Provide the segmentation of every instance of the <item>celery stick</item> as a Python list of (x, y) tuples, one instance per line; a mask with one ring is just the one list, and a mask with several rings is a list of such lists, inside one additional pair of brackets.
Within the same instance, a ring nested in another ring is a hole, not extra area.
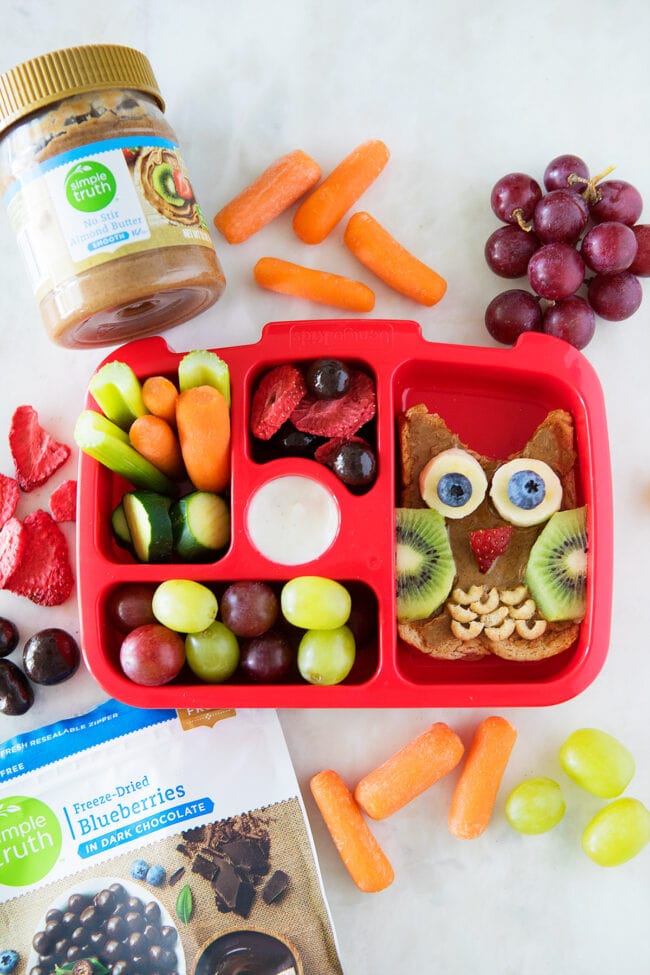
[(209, 385), (218, 389), (225, 398), (229, 406), (231, 402), (230, 381), (229, 367), (225, 361), (219, 357), (217, 353), (209, 350), (194, 350), (185, 354), (178, 364), (178, 375), (180, 391), (200, 385)]
[(93, 410), (85, 410), (79, 416), (75, 425), (74, 436), (75, 443), (85, 453), (125, 479), (135, 486), (168, 495), (176, 494), (176, 487), (174, 483), (133, 448), (126, 433), (108, 418)]
[(147, 412), (143, 401), (141, 383), (129, 365), (119, 361), (112, 361), (101, 366), (91, 379), (89, 385), (89, 390), (107, 418), (124, 430), (128, 430), (134, 420)]

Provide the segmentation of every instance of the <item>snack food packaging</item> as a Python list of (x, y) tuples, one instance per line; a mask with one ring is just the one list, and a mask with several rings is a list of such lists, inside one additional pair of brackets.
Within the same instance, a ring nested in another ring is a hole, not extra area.
[(162, 970), (186, 975), (207, 975), (217, 964), (247, 960), (249, 971), (338, 973), (342, 971), (304, 806), (275, 711), (141, 710), (108, 700), (92, 711), (13, 738), (0, 747), (0, 949), (17, 953), (16, 975), (38, 969), (41, 973), (70, 972), (74, 964), (88, 960), (88, 972)]
[(21, 249), (46, 330), (55, 343), (70, 347), (104, 346), (158, 332), (191, 318), (214, 303), (225, 288), (225, 280), (173, 130), (164, 116), (164, 101), (148, 59), (139, 51), (118, 45), (100, 44), (62, 49), (30, 60), (0, 75), (0, 184), (9, 218)]

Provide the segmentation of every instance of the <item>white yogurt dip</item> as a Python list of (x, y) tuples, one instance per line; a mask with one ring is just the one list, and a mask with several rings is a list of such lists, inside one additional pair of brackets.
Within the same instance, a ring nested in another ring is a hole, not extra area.
[(246, 514), (248, 534), (253, 544), (263, 556), (276, 563), (286, 565), (296, 565), (308, 562), (321, 556), (331, 545), (338, 534), (340, 522), (340, 511), (337, 501), (329, 489), (309, 477), (297, 475), (287, 475), (272, 479), (260, 487), (250, 498)]

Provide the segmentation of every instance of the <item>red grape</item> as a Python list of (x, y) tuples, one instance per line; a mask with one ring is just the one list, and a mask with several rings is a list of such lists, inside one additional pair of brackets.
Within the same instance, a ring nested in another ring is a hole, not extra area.
[(287, 637), (275, 630), (270, 630), (264, 634), (254, 638), (247, 642), (241, 647), (240, 660), (240, 668), (252, 681), (263, 683), (275, 682), (281, 680), (290, 674), (294, 666), (296, 656)]
[(574, 183), (568, 177), (577, 176), (584, 180), (589, 180), (589, 170), (586, 164), (580, 157), (570, 154), (563, 154), (553, 159), (546, 168), (543, 179), (546, 190), (550, 191), (558, 189), (563, 189), (576, 184), (579, 188), (580, 182)]
[(185, 663), (185, 649), (183, 636), (158, 623), (142, 625), (131, 631), (124, 639), (120, 648), (120, 663), (125, 675), (138, 684), (148, 686), (159, 686), (167, 683), (176, 677)]
[(625, 270), (613, 275), (597, 275), (590, 281), (588, 289), (588, 300), (594, 310), (601, 318), (612, 321), (621, 321), (631, 316), (639, 308), (642, 298), (642, 290), (640, 282), (631, 272)]
[(636, 238), (631, 228), (624, 223), (612, 221), (608, 221), (596, 225), (585, 236), (582, 242), (581, 251), (584, 261), (591, 269), (600, 274), (611, 274), (628, 269), (636, 254), (638, 247)]
[(494, 214), (505, 223), (518, 223), (520, 219), (527, 220), (531, 217), (537, 201), (541, 198), (542, 192), (538, 183), (528, 175), (521, 173), (512, 173), (503, 177), (494, 185), (491, 195), (491, 204)]
[(486, 262), (493, 272), (502, 277), (509, 278), (515, 278), (525, 276), (530, 258), (541, 243), (534, 233), (525, 230), (514, 224), (508, 224), (496, 229), (487, 240), (485, 247), (485, 256)]
[(527, 291), (520, 289), (512, 289), (497, 295), (489, 304), (485, 313), (485, 323), (488, 331), (495, 340), (504, 344), (513, 344), (520, 335), (525, 332), (540, 330), (542, 318), (542, 314), (538, 299)]
[(222, 621), (237, 636), (247, 638), (257, 637), (269, 630), (275, 623), (279, 614), (279, 600), (272, 588), (266, 582), (241, 580), (233, 583), (224, 591), (220, 601), (220, 613)]
[(528, 277), (533, 290), (540, 296), (549, 300), (559, 300), (576, 292), (583, 282), (585, 270), (582, 258), (574, 248), (565, 242), (545, 244), (535, 252), (528, 265)]
[(629, 268), (630, 272), (638, 276), (645, 277), (650, 276), (650, 225), (646, 224), (637, 224), (631, 228), (637, 241), (637, 253), (632, 263)]
[(157, 585), (146, 583), (123, 583), (112, 590), (108, 598), (107, 606), (108, 616), (113, 625), (124, 633), (144, 624), (156, 622), (152, 609), (152, 599)]
[(567, 189), (550, 191), (537, 202), (532, 219), (534, 231), (542, 242), (546, 243), (558, 241), (573, 244), (577, 241), (587, 222), (589, 214), (588, 206), (581, 196), (576, 192)]
[(577, 349), (583, 349), (589, 342), (593, 336), (595, 329), (595, 313), (586, 300), (576, 295), (572, 295), (562, 300), (556, 302), (547, 308), (543, 318), (543, 331), (548, 334), (567, 341)]
[(593, 203), (590, 208), (591, 216), (594, 223), (600, 223), (606, 221), (618, 221), (628, 225), (634, 224), (640, 217), (643, 207), (643, 200), (637, 189), (626, 181), (620, 180), (609, 180), (598, 184), (596, 188), (597, 202)]

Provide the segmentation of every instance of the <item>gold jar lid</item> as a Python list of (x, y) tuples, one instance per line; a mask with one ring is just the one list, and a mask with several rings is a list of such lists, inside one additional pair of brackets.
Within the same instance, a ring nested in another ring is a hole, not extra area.
[(164, 102), (151, 66), (145, 54), (128, 47), (108, 43), (67, 48), (46, 54), (27, 61), (0, 75), (0, 133), (19, 120), (43, 107), (67, 97), (90, 91), (111, 88), (129, 88), (151, 95), (164, 111)]

